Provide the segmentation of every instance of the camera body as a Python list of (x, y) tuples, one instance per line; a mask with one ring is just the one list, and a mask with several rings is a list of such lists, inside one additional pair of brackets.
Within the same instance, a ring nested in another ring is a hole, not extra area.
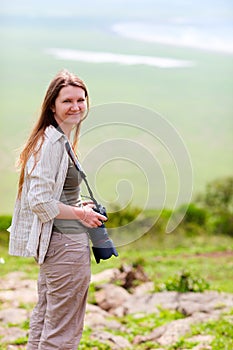
[[(110, 258), (113, 255), (118, 256), (118, 252), (114, 246), (113, 242), (109, 237), (107, 230), (103, 222), (102, 225), (96, 228), (89, 228), (88, 230), (89, 236), (91, 240), (93, 245), (92, 248), (95, 259), (97, 263), (99, 263), (101, 259), (105, 260)], [(107, 217), (106, 208), (104, 207), (100, 204), (96, 203), (94, 208), (92, 209), (95, 211)]]
[(100, 204), (96, 203), (94, 208), (93, 209), (93, 210), (106, 217), (107, 219), (107, 215), (106, 208)]

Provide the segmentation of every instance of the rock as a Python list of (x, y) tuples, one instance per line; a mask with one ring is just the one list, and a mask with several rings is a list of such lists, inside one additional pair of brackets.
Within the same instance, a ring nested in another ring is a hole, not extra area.
[(91, 304), (87, 304), (86, 309), (86, 313), (97, 313), (103, 315), (105, 317), (107, 317), (109, 315), (108, 312), (105, 311), (98, 306), (96, 305)]
[(85, 326), (96, 329), (96, 328), (101, 329), (101, 328), (118, 329), (122, 329), (122, 327), (121, 323), (116, 321), (116, 320), (111, 319), (111, 315), (97, 306), (88, 304), (86, 309), (85, 320)]
[(0, 291), (0, 298), (1, 302), (4, 302), (13, 303), (14, 306), (20, 306), (20, 304), (35, 304), (37, 301), (37, 293), (35, 289), (23, 288), (19, 288), (16, 290), (12, 290)]
[(111, 269), (107, 269), (97, 274), (91, 276), (91, 281), (92, 283), (96, 283), (103, 282), (108, 283), (115, 279), (116, 279), (119, 274), (119, 270), (115, 268)]
[(100, 331), (96, 331), (92, 333), (91, 338), (94, 339), (98, 340), (99, 342), (107, 344), (110, 346), (111, 350), (115, 350), (128, 348), (132, 348), (132, 347), (128, 340), (124, 338), (121, 336), (114, 335), (108, 332), (102, 332), (104, 331), (98, 332)]
[(154, 283), (152, 282), (146, 282), (136, 287), (135, 288), (133, 293), (135, 296), (139, 296), (144, 295), (150, 293), (154, 290)]
[(116, 282), (121, 286), (127, 290), (135, 289), (135, 288), (139, 282), (147, 282), (150, 280), (149, 279), (141, 265), (134, 266), (130, 265), (123, 265), (118, 269), (109, 269), (105, 270), (98, 274), (94, 275), (92, 275), (91, 280), (91, 282), (95, 283), (104, 282), (108, 283), (112, 282)]
[[(126, 314), (132, 314), (140, 312), (145, 313), (157, 313), (158, 311), (158, 307), (161, 307), (165, 309), (170, 309), (174, 310), (177, 309), (178, 305), (177, 299), (178, 293), (176, 292), (164, 292), (162, 293), (150, 293), (139, 295), (141, 294), (134, 294), (121, 305), (124, 309)], [(114, 310), (114, 314), (118, 311), (116, 310), (118, 309)]]
[(37, 281), (33, 280), (26, 279), (25, 276), (26, 274), (22, 272), (12, 272), (0, 280), (0, 290), (16, 290), (19, 288), (23, 288), (36, 289)]
[(111, 310), (111, 312), (114, 316), (118, 317), (122, 317), (126, 315), (127, 313), (127, 311), (125, 307), (123, 306), (119, 306), (116, 308)]
[(157, 341), (157, 339), (163, 335), (165, 331), (165, 326), (160, 326), (162, 327), (157, 327), (154, 331), (150, 333), (150, 335), (145, 336), (139, 335), (135, 336), (133, 343), (134, 344), (139, 344), (143, 343), (147, 341)]
[(26, 304), (35, 304), (37, 301), (37, 281), (25, 279), (25, 273), (21, 272), (13, 272), (10, 273), (0, 281), (0, 301), (6, 304), (7, 306), (10, 302), (11, 306), (18, 307), (21, 303)]
[(28, 319), (28, 311), (24, 309), (16, 308), (8, 308), (10, 309), (6, 309), (0, 310), (0, 322), (2, 322), (4, 324), (9, 324), (7, 323), (16, 324), (20, 324), (24, 322)]
[(1, 344), (7, 343), (11, 343), (15, 341), (20, 338), (26, 337), (27, 335), (27, 331), (21, 329), (17, 327), (12, 327), (6, 328), (0, 327), (0, 334), (2, 335), (1, 340)]
[(188, 317), (186, 318), (173, 321), (164, 326), (164, 332), (157, 340), (157, 342), (161, 345), (170, 345), (177, 342), (179, 339), (181, 337), (190, 331), (190, 326), (193, 324), (201, 322), (208, 320), (208, 316), (204, 315), (206, 314), (199, 314), (195, 316), (197, 317)]
[(103, 310), (112, 312), (111, 311), (116, 308), (130, 298), (130, 294), (123, 288), (118, 286), (108, 284), (102, 287), (104, 288), (96, 292), (95, 293), (95, 298), (98, 306), (102, 308)]
[(210, 345), (204, 344), (200, 344), (192, 348), (194, 350), (212, 350), (212, 346)]
[(208, 313), (213, 312), (217, 312), (217, 310), (224, 310), (233, 307), (233, 295), (211, 291), (212, 292), (196, 293), (191, 292), (189, 293), (181, 293), (178, 298), (179, 303), (177, 309), (177, 310), (181, 312), (185, 315), (191, 315), (197, 312), (204, 312)]
[(132, 290), (138, 285), (138, 283), (146, 282), (150, 281), (142, 266), (140, 265), (134, 266), (136, 267), (129, 265), (123, 265), (120, 267), (119, 274), (111, 281), (113, 282), (117, 281), (117, 283), (127, 290), (131, 291)]
[(161, 345), (165, 346), (173, 344), (177, 342), (179, 338), (183, 336), (190, 331), (191, 325), (197, 323), (206, 322), (210, 319), (213, 319), (213, 316), (208, 314), (202, 313), (196, 313), (194, 316), (176, 320), (172, 321), (165, 325), (158, 327), (154, 330), (147, 336), (136, 336), (134, 340), (134, 344), (139, 344), (148, 341), (154, 341)]
[(120, 323), (114, 320), (106, 319), (103, 315), (99, 314), (95, 314), (89, 313), (85, 315), (85, 326), (87, 326), (90, 328), (97, 329), (107, 329), (105, 328), (114, 329), (121, 329), (122, 327)]
[(1, 279), (0, 284), (0, 288), (2, 288), (2, 285), (6, 286), (6, 281), (8, 281), (14, 283), (15, 283), (15, 281), (23, 280), (26, 279), (26, 273), (22, 271), (14, 271), (9, 273), (5, 276), (3, 277), (5, 278)]
[(199, 303), (184, 301), (186, 302), (182, 302), (178, 305), (177, 310), (178, 311), (186, 316), (189, 316), (197, 312), (208, 312), (208, 308), (204, 303), (204, 305)]
[(210, 335), (196, 335), (189, 338), (188, 337), (187, 341), (192, 342), (196, 342), (201, 343), (191, 348), (194, 350), (205, 350), (212, 349), (212, 347), (210, 345), (214, 338), (214, 336)]

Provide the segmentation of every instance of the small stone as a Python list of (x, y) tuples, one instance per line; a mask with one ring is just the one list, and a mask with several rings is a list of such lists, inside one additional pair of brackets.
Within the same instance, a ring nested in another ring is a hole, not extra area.
[(94, 283), (105, 282), (105, 283), (109, 282), (114, 279), (115, 279), (118, 274), (119, 274), (119, 270), (115, 268), (111, 269), (107, 269), (97, 274), (91, 276), (91, 282)]
[(8, 308), (10, 309), (0, 310), (0, 321), (6, 324), (10, 323), (11, 324), (20, 324), (26, 321), (27, 320), (29, 315), (28, 314), (27, 310), (23, 309), (15, 308)]
[(10, 327), (6, 328), (0, 327), (0, 334), (4, 336), (1, 339), (1, 343), (11, 343), (16, 341), (17, 339), (26, 337), (27, 335), (27, 331), (21, 329), (17, 327)]
[(114, 335), (110, 333), (105, 331), (101, 332), (102, 331), (97, 331), (93, 333), (92, 332), (91, 338), (96, 339), (102, 343), (105, 343), (111, 346), (111, 350), (115, 350), (128, 348), (132, 348), (131, 345), (128, 340), (124, 338), (121, 336)]
[(96, 292), (95, 294), (95, 298), (98, 305), (103, 309), (107, 311), (108, 311), (117, 307), (130, 298), (130, 295), (124, 288), (117, 286), (112, 285), (108, 284), (110, 285), (105, 285), (101, 290)]

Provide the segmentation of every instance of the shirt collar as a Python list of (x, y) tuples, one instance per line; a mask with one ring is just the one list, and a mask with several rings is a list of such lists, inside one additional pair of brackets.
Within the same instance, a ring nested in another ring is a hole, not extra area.
[(54, 143), (58, 140), (62, 138), (66, 139), (66, 136), (55, 127), (53, 125), (49, 125), (45, 130), (45, 135), (50, 139), (52, 143)]

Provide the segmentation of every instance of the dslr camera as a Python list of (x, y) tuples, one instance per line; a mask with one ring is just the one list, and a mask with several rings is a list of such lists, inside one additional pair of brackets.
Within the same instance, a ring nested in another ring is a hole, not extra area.
[[(92, 242), (92, 248), (95, 259), (97, 263), (99, 263), (101, 259), (105, 260), (109, 259), (112, 255), (118, 256), (118, 253), (112, 241), (109, 236), (106, 228), (103, 222), (102, 225), (96, 228), (89, 228), (88, 231), (90, 239)], [(106, 217), (107, 217), (106, 208), (101, 205), (102, 204), (95, 203), (95, 207), (92, 209), (95, 211)]]

